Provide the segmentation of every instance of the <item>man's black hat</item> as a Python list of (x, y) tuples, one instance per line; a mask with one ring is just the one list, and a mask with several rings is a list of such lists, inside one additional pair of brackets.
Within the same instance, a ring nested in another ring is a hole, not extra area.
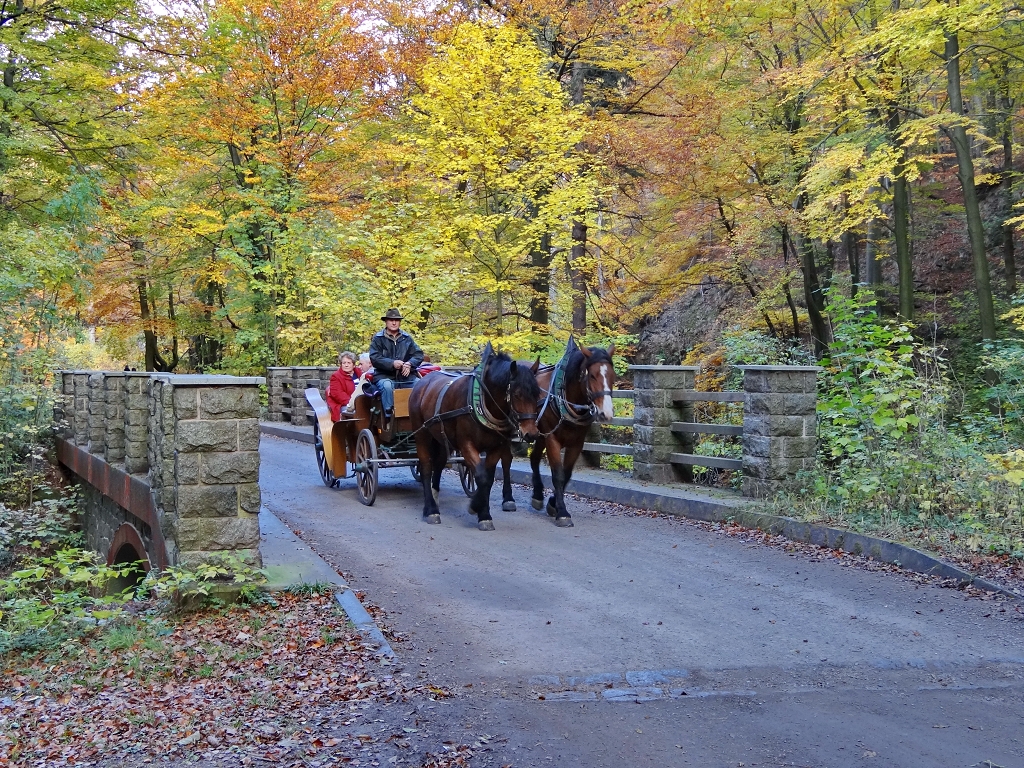
[(400, 312), (397, 308), (389, 308), (386, 312), (384, 316), (381, 317), (381, 320), (388, 320), (393, 319), (402, 320), (403, 318)]

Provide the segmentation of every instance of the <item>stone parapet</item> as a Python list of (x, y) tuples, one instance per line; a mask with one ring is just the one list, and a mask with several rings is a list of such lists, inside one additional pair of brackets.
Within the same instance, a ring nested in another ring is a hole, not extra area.
[(88, 408), (87, 446), (90, 453), (105, 456), (106, 420), (106, 372), (95, 372), (88, 375)]
[(106, 397), (105, 398), (105, 436), (104, 441), (105, 457), (109, 464), (122, 464), (125, 454), (125, 436), (123, 390), (125, 378), (125, 372), (109, 372), (104, 375)]
[(692, 467), (672, 464), (671, 453), (692, 453), (693, 441), (690, 435), (672, 432), (670, 426), (674, 421), (692, 421), (693, 408), (691, 403), (674, 403), (673, 391), (693, 389), (697, 366), (659, 366), (639, 365), (630, 367), (634, 384), (634, 420), (633, 475), (636, 479), (651, 482), (688, 482), (692, 480)]
[(816, 397), (818, 366), (740, 366), (744, 375), (743, 466), (743, 495), (754, 497), (766, 497), (793, 480), (799, 471), (812, 469), (816, 461), (817, 441)]
[[(148, 541), (145, 527), (124, 510), (113, 515), (111, 505), (138, 503), (139, 492), (148, 498), (146, 517), (160, 528), (160, 560), (173, 565), (205, 559), (216, 553), (232, 552), (258, 565), (260, 561), (258, 516), (261, 502), (259, 486), (259, 387), (263, 378), (89, 371), (59, 372), (59, 401), (55, 416), (69, 425), (63, 437), (87, 451), (92, 465), (77, 458), (74, 469), (84, 478), (106, 477), (106, 470), (97, 476), (96, 461), (122, 473), (118, 476), (140, 488), (132, 494), (132, 503), (91, 501), (85, 508), (90, 542), (116, 541), (120, 547), (129, 539), (125, 526), (142, 531), (141, 540)], [(101, 497), (111, 492), (100, 489)]]
[(331, 375), (337, 370), (337, 366), (294, 366), (292, 367), (271, 367), (267, 369), (268, 404), (266, 420), (273, 422), (288, 422), (304, 426), (311, 424), (311, 411), (304, 398), (304, 390), (308, 388), (317, 388), (325, 399)]
[(292, 378), (291, 368), (277, 367), (268, 367), (267, 372), (268, 404), (267, 413), (267, 420), (273, 422), (284, 422), (285, 395), (286, 390), (290, 389)]
[(125, 438), (125, 450), (124, 459), (125, 471), (131, 474), (149, 473), (149, 459), (150, 395), (151, 383), (149, 373), (126, 373), (122, 389), (122, 419)]
[[(743, 495), (757, 497), (767, 496), (795, 478), (798, 472), (814, 467), (817, 452), (816, 379), (819, 368), (815, 366), (739, 366), (744, 375), (742, 445)], [(657, 482), (692, 481), (692, 468), (684, 464), (672, 464), (671, 453), (693, 454), (695, 441), (692, 433), (672, 431), (672, 422), (694, 422), (693, 403), (678, 399), (682, 392), (693, 390), (696, 368), (687, 366), (631, 366), (634, 383), (634, 413), (633, 476), (638, 480)]]

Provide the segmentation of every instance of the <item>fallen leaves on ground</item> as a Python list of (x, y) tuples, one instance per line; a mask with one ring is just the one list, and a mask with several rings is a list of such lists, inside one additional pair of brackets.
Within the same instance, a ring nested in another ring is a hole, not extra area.
[[(380, 704), (448, 696), (446, 689), (388, 674), (329, 595), (300, 596), (284, 594), (277, 605), (259, 605), (186, 616), (174, 623), (159, 619), (137, 620), (66, 644), (57, 652), (4, 658), (0, 697), (0, 764), (61, 766), (103, 764), (116, 755), (118, 764), (144, 764), (156, 759), (234, 758), (233, 764), (246, 765), (255, 760), (301, 765), (314, 756), (323, 764), (370, 765), (366, 739), (332, 738), (318, 713), (343, 711), (362, 702)], [(466, 765), (470, 751), (457, 748), (423, 756), (430, 766)]]

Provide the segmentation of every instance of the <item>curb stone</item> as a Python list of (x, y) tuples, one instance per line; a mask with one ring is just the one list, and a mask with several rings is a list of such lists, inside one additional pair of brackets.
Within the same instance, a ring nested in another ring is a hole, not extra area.
[[(568, 492), (599, 500), (707, 522), (734, 522), (748, 528), (757, 529), (792, 540), (869, 557), (881, 563), (895, 565), (908, 571), (955, 581), (959, 586), (971, 586), (1024, 603), (1024, 594), (976, 575), (909, 546), (873, 536), (756, 511), (755, 502), (735, 496), (705, 496), (696, 491), (679, 492), (646, 484), (641, 486), (606, 483), (574, 477), (566, 487)], [(260, 423), (262, 433), (302, 442), (313, 443), (312, 429), (274, 424)], [(532, 487), (532, 472), (517, 466), (515, 460), (510, 473), (512, 482)], [(546, 489), (551, 490), (550, 473), (542, 469), (542, 477)], [(503, 475), (499, 466), (495, 479)]]
[(378, 646), (374, 655), (379, 658), (395, 659), (395, 654), (382, 632), (345, 580), (317, 553), (300, 539), (275, 515), (264, 505), (260, 512), (261, 532), (261, 544), (273, 543), (264, 547), (264, 568), (270, 572), (270, 582), (266, 587), (271, 591), (284, 591), (297, 584), (323, 582), (331, 586), (335, 600), (361, 635)]

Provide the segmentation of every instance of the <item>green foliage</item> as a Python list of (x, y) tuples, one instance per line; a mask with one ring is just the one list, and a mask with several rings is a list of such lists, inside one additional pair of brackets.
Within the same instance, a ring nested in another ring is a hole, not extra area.
[[(106, 566), (95, 553), (76, 548), (63, 548), (48, 556), (30, 558), (0, 582), (0, 653), (45, 644), (51, 644), (105, 622), (117, 615), (125, 602), (130, 599), (130, 594), (105, 595), (109, 583), (126, 575), (133, 569), (132, 565)], [(41, 542), (33, 542), (33, 546), (41, 546)]]
[(801, 495), (780, 497), (773, 504), (806, 519), (818, 520), (915, 543), (963, 556), (976, 552), (1024, 558), (1024, 488), (1017, 484), (1015, 468), (998, 472), (970, 441), (936, 428), (921, 435), (912, 445), (890, 445), (829, 467), (824, 467), (800, 479), (805, 491)]
[(308, 597), (315, 595), (327, 595), (331, 594), (336, 590), (333, 585), (320, 581), (312, 583), (302, 582), (302, 583), (290, 586), (286, 591), (291, 594)]
[(152, 594), (158, 597), (172, 600), (180, 604), (199, 605), (211, 599), (216, 599), (216, 587), (229, 585), (246, 589), (247, 600), (254, 600), (252, 589), (265, 582), (265, 573), (237, 555), (218, 553), (196, 563), (180, 566), (172, 566), (163, 571), (151, 570), (139, 587), (139, 594), (144, 595)]
[(826, 456), (833, 460), (851, 458), (862, 460), (871, 452), (895, 445), (911, 445), (921, 432), (941, 422), (948, 394), (945, 363), (938, 349), (924, 345), (914, 338), (908, 324), (880, 319), (874, 311), (875, 299), (861, 292), (855, 300), (832, 293), (827, 317), (831, 321), (833, 340), (827, 357), (820, 362), (826, 370), (821, 379), (818, 408), (819, 433)]
[(1010, 321), (1013, 331), (1009, 337), (982, 345), (981, 369), (980, 373), (992, 383), (986, 391), (986, 395), (999, 411), (1001, 428), (1012, 440), (1019, 443), (1024, 437), (1024, 297), (1019, 297), (1015, 308), (1001, 318)]
[(822, 465), (797, 480), (803, 491), (774, 500), (773, 504), (786, 513), (890, 537), (963, 556), (978, 552), (1024, 559), (1024, 468), (1019, 451), (985, 456), (984, 448), (1001, 444), (999, 422), (995, 416), (953, 413), (953, 388), (940, 352), (913, 338), (907, 325), (877, 318), (872, 299), (851, 300), (832, 295), (829, 314), (835, 339), (820, 380), (819, 421)]
[(729, 365), (803, 365), (815, 364), (813, 357), (806, 349), (757, 330), (734, 329), (723, 333), (721, 342), (726, 361)]

